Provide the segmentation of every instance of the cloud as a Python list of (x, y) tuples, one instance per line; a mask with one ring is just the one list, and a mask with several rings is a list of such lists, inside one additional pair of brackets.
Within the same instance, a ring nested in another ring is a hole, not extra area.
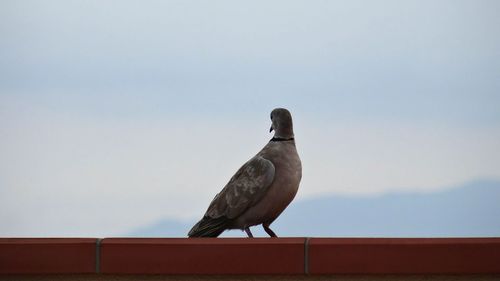
[[(224, 185), (237, 168), (261, 148), (270, 136), (266, 132), (268, 125), (267, 114), (252, 119), (240, 118), (217, 120), (204, 118), (139, 120), (94, 118), (50, 111), (24, 105), (12, 106), (13, 111), (3, 110), (3, 121), (0, 144), (1, 211), (2, 235), (29, 236), (108, 236), (121, 233), (135, 225), (144, 225), (165, 217), (188, 219), (202, 215), (210, 200)], [(432, 191), (439, 187), (463, 182), (472, 178), (499, 177), (500, 154), (497, 149), (500, 132), (480, 129), (445, 129), (408, 127), (404, 124), (361, 124), (327, 123), (295, 114), (297, 142), (304, 168), (304, 176), (297, 200), (322, 194), (370, 194), (398, 190), (423, 190)]]
[(499, 5), (493, 1), (468, 2), (464, 1), (417, 1), (374, 3), (333, 1), (309, 3), (298, 1), (254, 2), (245, 4), (220, 1), (208, 3), (167, 1), (153, 1), (138, 4), (132, 1), (62, 1), (26, 2), (9, 1), (1, 3), (0, 34), (3, 43), (0, 47), (0, 92), (4, 95), (18, 95), (22, 91), (30, 102), (43, 102), (70, 109), (81, 107), (116, 113), (137, 104), (137, 112), (180, 112), (236, 113), (256, 110), (265, 101), (271, 105), (284, 105), (317, 114), (323, 114), (332, 119), (379, 118), (383, 120), (398, 119), (451, 123), (456, 126), (499, 125), (500, 114), (496, 107), (499, 102), (500, 41), (496, 35), (500, 21), (495, 12)]
[(499, 164), (500, 84), (497, 78), (500, 70), (498, 27), (498, 1), (450, 1), (322, 2), (288, 1), (239, 3), (229, 2), (150, 1), (143, 3), (128, 1), (59, 1), (29, 2), (5, 1), (0, 4), (0, 178), (0, 223), (5, 226), (0, 235), (79, 235), (104, 236), (122, 233), (132, 225), (144, 224), (166, 217), (186, 219), (202, 214), (206, 205), (242, 163), (267, 142), (268, 114), (273, 107), (287, 107), (294, 113), (298, 144), (304, 164), (304, 178), (298, 199), (326, 193), (359, 194), (381, 193), (390, 190), (434, 189), (482, 177), (499, 178)]

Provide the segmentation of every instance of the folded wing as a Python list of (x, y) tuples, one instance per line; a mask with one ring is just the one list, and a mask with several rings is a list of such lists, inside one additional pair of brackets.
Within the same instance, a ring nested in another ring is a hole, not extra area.
[(275, 176), (275, 168), (272, 162), (260, 156), (255, 156), (241, 167), (231, 179), (221, 192), (216, 195), (204, 216), (191, 230), (188, 235), (191, 237), (216, 237), (230, 226), (232, 220), (244, 213), (248, 208), (256, 204), (265, 195)]

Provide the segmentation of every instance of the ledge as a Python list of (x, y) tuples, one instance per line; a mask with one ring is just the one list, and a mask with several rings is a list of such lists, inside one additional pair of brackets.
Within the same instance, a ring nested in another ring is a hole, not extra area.
[(316, 274), (473, 274), (500, 273), (500, 238), (375, 238), (347, 238), (343, 239), (317, 238), (311, 240), (309, 246), (310, 272)]
[(429, 274), (466, 275), (471, 274), (500, 274), (500, 238), (257, 238), (251, 239), (243, 238), (107, 238), (102, 240), (93, 238), (0, 238), (0, 274), (86, 274), (91, 273), (128, 275), (134, 274), (193, 275), (300, 275), (353, 274), (359, 275), (402, 274), (410, 275)]
[(97, 239), (76, 238), (66, 238), (62, 239), (54, 238), (0, 238), (0, 274), (41, 274), (94, 273), (96, 266), (96, 247)]
[(304, 238), (256, 239), (235, 238), (225, 239), (187, 238), (153, 239), (137, 239), (104, 239), (101, 244), (101, 273), (130, 274), (265, 274), (302, 274), (304, 270)]

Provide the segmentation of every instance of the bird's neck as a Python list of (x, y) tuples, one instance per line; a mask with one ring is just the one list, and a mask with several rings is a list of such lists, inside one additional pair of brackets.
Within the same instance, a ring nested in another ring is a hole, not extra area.
[(274, 142), (289, 141), (295, 140), (294, 139), (294, 137), (287, 138), (277, 137), (276, 136), (274, 137), (269, 141)]

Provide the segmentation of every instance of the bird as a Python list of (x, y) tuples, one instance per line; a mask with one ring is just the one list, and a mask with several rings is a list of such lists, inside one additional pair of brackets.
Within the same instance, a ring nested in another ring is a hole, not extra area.
[(201, 220), (195, 224), (188, 233), (188, 237), (217, 237), (226, 230), (233, 229), (244, 230), (250, 239), (254, 236), (249, 228), (261, 224), (266, 233), (271, 237), (277, 237), (276, 233), (269, 227), (292, 201), (297, 193), (302, 176), (302, 164), (296, 148), (291, 112), (284, 108), (274, 108), (270, 114), (271, 122), (270, 132), (274, 131), (274, 136), (258, 153), (239, 168), (220, 192), (215, 196)]

